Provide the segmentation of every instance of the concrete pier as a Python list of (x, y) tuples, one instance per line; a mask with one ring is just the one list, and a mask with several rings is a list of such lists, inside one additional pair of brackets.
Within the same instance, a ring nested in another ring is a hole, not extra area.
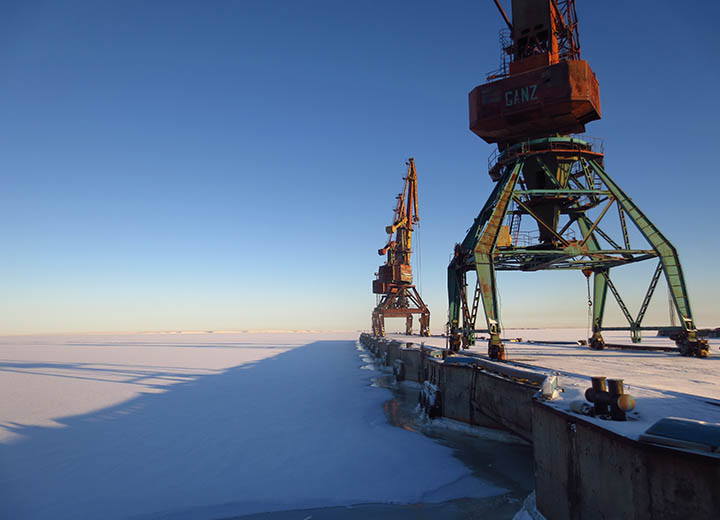
[(557, 380), (550, 380), (548, 374), (472, 356), (450, 356), (441, 348), (391, 340), (362, 334), (359, 341), (394, 371), (399, 380), (417, 381), (423, 385), (424, 405), (432, 403), (436, 415), (474, 425), (502, 427), (533, 444), (537, 509), (549, 520), (604, 519), (718, 519), (720, 515), (720, 459), (717, 454), (705, 454), (644, 443), (626, 437), (575, 414), (557, 409), (547, 399), (552, 397)]

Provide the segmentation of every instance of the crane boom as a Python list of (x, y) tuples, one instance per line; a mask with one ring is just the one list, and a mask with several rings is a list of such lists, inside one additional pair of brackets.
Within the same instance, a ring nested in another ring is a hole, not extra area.
[[(419, 222), (417, 198), (417, 174), (414, 163), (414, 159), (410, 158), (407, 163), (408, 167), (407, 175), (404, 179), (405, 183), (402, 191), (398, 196), (392, 225), (386, 227), (386, 231), (389, 235), (387, 243), (383, 248), (378, 250), (378, 255), (384, 255), (391, 251), (392, 257), (388, 256), (388, 263), (393, 263), (397, 261), (402, 264), (409, 264), (411, 252), (413, 227)], [(396, 235), (394, 239), (392, 234)]]

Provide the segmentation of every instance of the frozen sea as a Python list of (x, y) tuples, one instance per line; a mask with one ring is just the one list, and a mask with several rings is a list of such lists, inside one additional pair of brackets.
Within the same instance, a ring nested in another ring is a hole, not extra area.
[[(89, 519), (206, 519), (248, 516), (255, 518), (471, 518), (484, 511), (484, 518), (511, 518), (527, 489), (531, 450), (510, 441), (455, 432), (425, 436), (412, 424), (413, 388), (382, 383), (385, 376), (369, 363), (357, 343), (358, 333), (209, 333), (14, 336), (0, 337), (0, 519)], [(393, 417), (406, 415), (410, 420), (393, 421)]]

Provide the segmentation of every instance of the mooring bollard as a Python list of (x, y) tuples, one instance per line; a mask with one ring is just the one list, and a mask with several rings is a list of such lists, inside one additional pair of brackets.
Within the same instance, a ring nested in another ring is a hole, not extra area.
[[(599, 376), (595, 377), (591, 377), (592, 391), (595, 392), (603, 392), (607, 391), (606, 381), (606, 377)], [(594, 410), (596, 414), (607, 414), (609, 411), (608, 405), (603, 403), (597, 402), (589, 398), (586, 391), (586, 396), (587, 400), (594, 403)]]
[(612, 403), (616, 403), (611, 405), (611, 415), (613, 420), (624, 421), (626, 420), (626, 412), (631, 411), (635, 406), (635, 399), (630, 395), (624, 393), (623, 379), (610, 379), (607, 381)]
[(607, 414), (609, 407), (609, 412), (612, 420), (621, 421), (626, 421), (626, 412), (633, 410), (635, 406), (635, 399), (630, 395), (624, 393), (623, 379), (610, 379), (608, 380), (604, 377), (592, 377), (592, 387), (586, 390), (585, 395), (586, 399), (594, 404), (594, 415)]

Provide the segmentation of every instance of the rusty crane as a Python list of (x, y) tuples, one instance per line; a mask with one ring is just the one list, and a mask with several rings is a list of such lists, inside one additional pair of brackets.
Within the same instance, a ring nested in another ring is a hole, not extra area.
[[(594, 290), (590, 303), (591, 336), (587, 344), (597, 350), (605, 347), (602, 330), (629, 330), (633, 342), (639, 342), (643, 330), (662, 330), (675, 339), (682, 355), (708, 356), (708, 343), (697, 336), (678, 251), (604, 169), (604, 150), (590, 139), (574, 135), (585, 131), (585, 124), (601, 118), (598, 80), (587, 62), (581, 59), (575, 0), (512, 0), (512, 19), (506, 14), (499, 0), (494, 0), (508, 28), (502, 39), (503, 55), (501, 69), (488, 75), (488, 81), (469, 92), (470, 130), (489, 144), (497, 144), (497, 151), (491, 156), (487, 169), (496, 186), (462, 242), (456, 245), (448, 270), (449, 317), (448, 344), (453, 351), (474, 344), (476, 332), (489, 333), (489, 357), (505, 359), (495, 271), (577, 270), (583, 273)], [(611, 269), (647, 260), (658, 262), (637, 314), (632, 314), (610, 276)], [(642, 323), (660, 277), (666, 281), (680, 326), (647, 326)], [(627, 326), (608, 327), (602, 322), (609, 288), (627, 321)], [(475, 321), (481, 300), (488, 329), (476, 329)], [(467, 273), (476, 272), (475, 293), (469, 305)], [(635, 226), (634, 233), (629, 232), (628, 222)], [(521, 222), (531, 224), (523, 229)]]
[(412, 269), (410, 263), (413, 229), (419, 223), (418, 208), (417, 175), (413, 157), (406, 163), (408, 167), (402, 192), (398, 195), (392, 225), (385, 227), (389, 237), (386, 245), (377, 251), (379, 255), (386, 255), (386, 263), (380, 266), (373, 284), (373, 294), (382, 295), (372, 314), (372, 333), (377, 336), (385, 336), (385, 317), (406, 317), (406, 334), (412, 334), (413, 314), (419, 314), (420, 336), (429, 336), (430, 312), (413, 283)]

